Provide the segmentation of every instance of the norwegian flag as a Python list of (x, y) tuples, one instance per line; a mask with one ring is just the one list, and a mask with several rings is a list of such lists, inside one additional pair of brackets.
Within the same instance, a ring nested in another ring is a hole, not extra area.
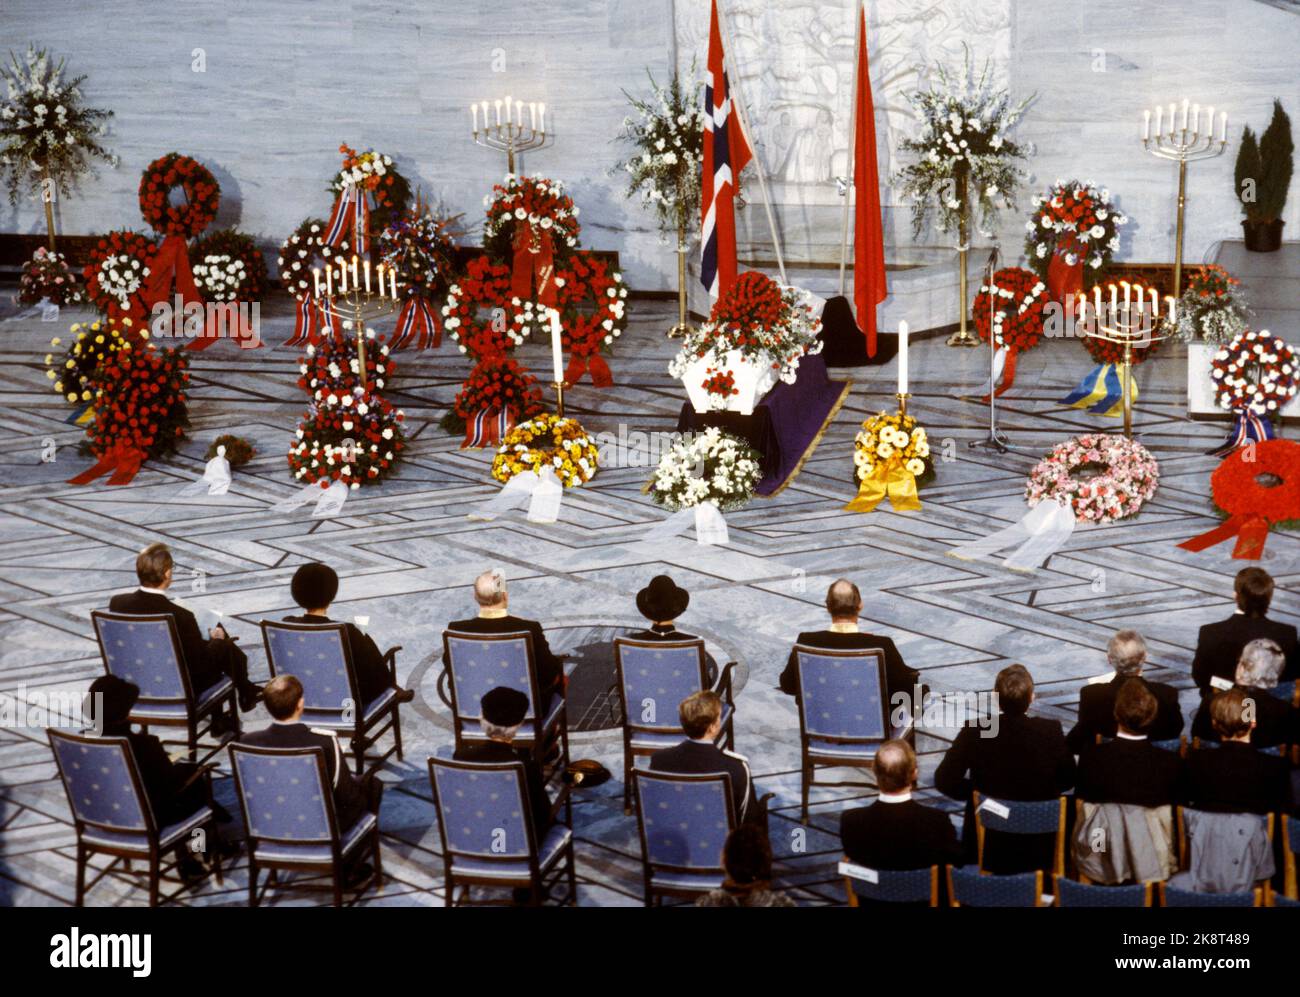
[(701, 281), (711, 296), (716, 298), (733, 284), (737, 275), (737, 259), (734, 202), (736, 179), (754, 154), (741, 126), (739, 115), (730, 94), (725, 66), (717, 0), (712, 0), (705, 97), (705, 123), (703, 140), (702, 188)]

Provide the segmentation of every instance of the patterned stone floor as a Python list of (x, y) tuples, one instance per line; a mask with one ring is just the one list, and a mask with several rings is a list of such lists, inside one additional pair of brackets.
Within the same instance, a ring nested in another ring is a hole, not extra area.
[[(632, 595), (654, 573), (669, 572), (693, 594), (683, 626), (706, 637), (715, 658), (739, 661), (737, 748), (749, 756), (761, 791), (775, 792), (771, 825), (781, 884), (805, 904), (839, 903), (837, 818), (857, 790), (818, 790), (809, 827), (798, 825), (797, 715), (774, 685), (794, 634), (821, 624), (824, 586), (840, 574), (856, 580), (865, 594), (865, 626), (889, 634), (937, 693), (989, 689), (999, 667), (1022, 661), (1039, 683), (1038, 712), (1070, 723), (1080, 683), (1105, 670), (1104, 645), (1115, 628), (1136, 627), (1148, 637), (1155, 675), (1185, 690), (1184, 709), (1190, 710), (1190, 659), (1198, 626), (1228, 614), (1233, 563), (1228, 545), (1195, 555), (1174, 546), (1215, 522), (1206, 496), (1214, 459), (1202, 454), (1225, 430), (1185, 418), (1185, 355), (1174, 346), (1140, 371), (1136, 429), (1161, 462), (1161, 489), (1139, 517), (1119, 525), (1084, 528), (1034, 576), (944, 556), (954, 542), (981, 536), (1021, 517), (1023, 477), (1041, 451), (1068, 436), (1117, 424), (1058, 403), (1089, 367), (1079, 343), (1051, 340), (1025, 358), (1000, 420), (1018, 451), (1005, 457), (967, 449), (986, 432), (987, 409), (972, 396), (988, 361), (986, 352), (947, 348), (940, 337), (913, 343), (913, 409), (947, 456), (918, 513), (857, 515), (840, 511), (852, 493), (852, 437), (864, 416), (893, 403), (895, 366), (838, 372), (854, 381), (851, 397), (796, 481), (780, 495), (728, 516), (732, 542), (719, 550), (681, 538), (649, 548), (638, 538), (665, 515), (642, 494), (646, 466), (605, 468), (591, 485), (566, 496), (560, 523), (538, 527), (517, 516), (491, 523), (468, 521), (465, 513), (492, 494), (486, 453), (462, 451), (436, 424), (468, 368), (453, 348), (400, 356), (394, 395), (408, 414), (413, 446), (400, 476), (348, 505), (334, 521), (271, 513), (270, 506), (293, 491), (283, 456), (304, 402), (295, 382), (297, 352), (282, 347), (244, 354), (227, 342), (198, 355), (193, 369), (192, 436), (177, 457), (149, 464), (128, 488), (74, 487), (63, 483), (85, 463), (42, 370), (48, 339), (67, 328), (13, 315), (0, 323), (0, 404), (11, 435), (0, 456), (0, 649), (0, 690), (23, 705), (37, 692), (81, 692), (101, 669), (87, 614), (133, 583), (134, 551), (160, 537), (177, 552), (177, 589), (191, 604), (222, 612), (250, 654), (253, 676), (266, 675), (256, 622), (291, 609), (287, 581), (298, 563), (317, 558), (335, 565), (343, 579), (337, 615), (364, 614), (381, 643), (401, 643), (400, 677), (421, 693), (405, 714), (406, 760), (389, 764), (382, 822), (388, 885), (366, 903), (440, 905), (442, 868), (425, 767), (427, 754), (450, 740), (448, 714), (434, 693), (441, 629), (471, 611), (471, 579), (490, 564), (505, 567), (516, 612), (543, 619), (558, 650), (572, 650), (639, 622)], [(66, 904), (73, 898), (73, 830), (42, 728), (0, 726), (0, 904)], [(570, 405), (590, 431), (663, 432), (672, 429), (683, 392), (666, 374), (670, 312), (662, 302), (637, 301), (613, 362), (615, 388), (573, 390)], [(618, 780), (579, 795), (575, 813), (582, 904), (639, 904), (641, 882), (636, 821), (622, 815)], [(202, 455), (213, 436), (232, 431), (256, 441), (261, 454), (222, 499), (177, 499), (177, 490), (202, 471)], [(1280, 582), (1275, 615), (1300, 622), (1300, 541), (1274, 534), (1263, 562)], [(620, 770), (619, 733), (608, 729), (574, 735), (573, 751)], [(221, 889), (207, 886), (185, 902), (241, 905), (247, 888), (241, 863)], [(90, 896), (95, 904), (140, 905), (145, 897), (127, 878), (109, 877)], [(924, 787), (954, 731), (928, 728), (918, 737)], [(282, 342), (290, 325), (286, 307), (263, 320), (267, 341)], [(538, 367), (550, 360), (545, 347), (531, 344), (520, 355)], [(231, 780), (223, 778), (217, 792), (231, 803)], [(58, 460), (39, 459), (52, 439)]]

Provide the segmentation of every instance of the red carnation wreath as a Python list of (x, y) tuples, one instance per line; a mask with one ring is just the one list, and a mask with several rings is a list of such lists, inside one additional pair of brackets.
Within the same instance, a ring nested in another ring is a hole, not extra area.
[(115, 323), (129, 317), (136, 329), (142, 328), (147, 310), (146, 291), (157, 248), (151, 240), (142, 234), (128, 230), (117, 230), (100, 237), (88, 254), (88, 262), (83, 270), (88, 300), (99, 311)]
[(564, 379), (575, 385), (589, 369), (593, 385), (608, 388), (613, 382), (607, 363), (601, 354), (610, 352), (613, 343), (626, 328), (626, 304), (627, 290), (620, 272), (611, 269), (607, 262), (589, 253), (574, 253), (570, 267), (557, 273), (562, 332), (561, 337), (562, 347), (570, 352), (570, 360)]
[[(1042, 338), (1049, 299), (1045, 282), (1032, 271), (1017, 267), (999, 269), (993, 276), (992, 288), (982, 284), (974, 302), (974, 318), (977, 332), (986, 343), (992, 333), (996, 347), (1006, 349), (1005, 360), (995, 395), (1000, 396), (1013, 386), (1017, 355), (1033, 348)], [(990, 319), (990, 298), (993, 302)]]
[[(186, 239), (198, 236), (214, 220), (220, 201), (220, 187), (212, 172), (192, 158), (172, 152), (152, 162), (143, 172), (139, 187), (139, 203), (144, 220), (157, 232), (163, 235), (178, 235)], [(169, 199), (170, 191), (179, 185), (187, 199), (185, 204), (172, 204)]]
[(1262, 554), (1270, 524), (1292, 525), (1300, 520), (1300, 442), (1282, 439), (1271, 439), (1254, 443), (1229, 455), (1212, 474), (1210, 484), (1214, 505), (1228, 518), (1219, 527), (1177, 545), (1187, 550), (1200, 551), (1235, 537), (1234, 558), (1258, 559)]
[(444, 328), (462, 351), (477, 361), (489, 356), (502, 355), (521, 343), (525, 338), (523, 329), (513, 321), (513, 310), (510, 297), (511, 271), (508, 265), (493, 262), (488, 256), (480, 256), (470, 261), (465, 274), (449, 286), (446, 302), (441, 310)]

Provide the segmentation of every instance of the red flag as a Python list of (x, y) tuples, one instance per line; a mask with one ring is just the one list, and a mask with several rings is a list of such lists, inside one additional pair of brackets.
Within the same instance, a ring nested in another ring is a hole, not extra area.
[(858, 38), (854, 149), (855, 164), (854, 179), (856, 205), (854, 259), (854, 299), (857, 321), (866, 334), (868, 356), (876, 354), (876, 307), (888, 295), (884, 252), (873, 105), (868, 65), (865, 8), (861, 8)]
[(754, 154), (745, 136), (731, 95), (726, 72), (717, 0), (712, 1), (704, 109), (706, 118), (703, 139), (701, 218), (701, 281), (713, 297), (721, 295), (736, 281), (737, 261), (734, 199), (737, 178)]

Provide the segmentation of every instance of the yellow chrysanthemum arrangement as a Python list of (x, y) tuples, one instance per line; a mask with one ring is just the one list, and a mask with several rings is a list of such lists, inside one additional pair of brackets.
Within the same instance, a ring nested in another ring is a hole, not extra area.
[[(46, 375), (53, 383), (53, 388), (71, 405), (85, 405), (93, 401), (94, 391), (90, 384), (90, 378), (104, 358), (131, 347), (131, 342), (125, 335), (132, 323), (131, 318), (121, 318), (121, 327), (105, 319), (98, 319), (91, 323), (74, 323), (69, 329), (70, 339), (62, 355), (51, 352), (45, 356)], [(61, 336), (51, 339), (51, 347), (57, 349), (65, 344)], [(140, 329), (139, 336), (147, 338), (147, 329)]]
[(879, 464), (897, 457), (904, 468), (919, 480), (930, 474), (933, 466), (927, 434), (912, 416), (882, 413), (867, 419), (856, 436), (854, 459), (858, 482), (865, 480)]
[(577, 420), (546, 413), (517, 425), (506, 434), (493, 461), (492, 476), (498, 481), (505, 483), (518, 474), (528, 471), (541, 472), (543, 467), (550, 466), (564, 487), (581, 486), (596, 474), (598, 448)]

